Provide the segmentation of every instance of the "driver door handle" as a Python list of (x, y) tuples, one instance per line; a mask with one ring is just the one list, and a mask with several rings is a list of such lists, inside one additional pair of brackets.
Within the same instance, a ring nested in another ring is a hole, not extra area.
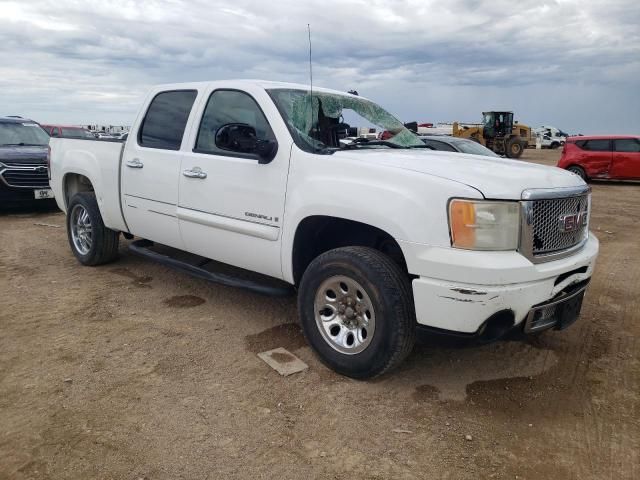
[(135, 158), (126, 162), (126, 165), (131, 168), (143, 168), (144, 165), (143, 164), (138, 158)]
[(194, 178), (203, 179), (207, 178), (207, 174), (198, 167), (193, 167), (192, 169), (188, 169), (183, 171), (183, 175), (190, 178)]

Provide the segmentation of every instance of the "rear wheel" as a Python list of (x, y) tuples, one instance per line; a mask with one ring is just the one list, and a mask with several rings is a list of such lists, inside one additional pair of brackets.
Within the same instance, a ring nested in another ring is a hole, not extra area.
[(95, 194), (91, 192), (82, 192), (73, 196), (69, 204), (67, 219), (67, 229), (69, 244), (76, 258), (84, 265), (92, 266), (112, 262), (118, 255), (119, 232), (107, 228), (102, 221)]
[(506, 148), (506, 154), (508, 158), (519, 158), (522, 154), (524, 149), (523, 144), (518, 138), (512, 138), (507, 141)]
[(415, 339), (415, 317), (410, 281), (400, 267), (387, 256), (374, 249), (362, 247), (346, 247), (329, 251), (316, 258), (305, 271), (299, 289), (298, 305), (303, 331), (309, 343), (325, 364), (340, 374), (359, 379), (364, 379), (378, 376), (400, 364), (412, 350)]
[(560, 143), (558, 142), (552, 142), (550, 146), (551, 149), (556, 149), (560, 147)]
[(586, 182), (588, 178), (585, 171), (582, 167), (575, 165), (573, 165), (569, 167), (568, 166), (567, 170), (579, 176), (582, 180)]

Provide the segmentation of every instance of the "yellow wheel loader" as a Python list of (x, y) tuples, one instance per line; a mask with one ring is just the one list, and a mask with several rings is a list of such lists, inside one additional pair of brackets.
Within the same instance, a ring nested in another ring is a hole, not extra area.
[(471, 139), (487, 147), (496, 153), (503, 155), (509, 158), (519, 158), (525, 149), (533, 142), (530, 128), (523, 124), (514, 123), (513, 118), (513, 112), (504, 112), (492, 111), (490, 112), (483, 112), (483, 120), (482, 124), (469, 125), (459, 125), (457, 121), (453, 123), (453, 136)]

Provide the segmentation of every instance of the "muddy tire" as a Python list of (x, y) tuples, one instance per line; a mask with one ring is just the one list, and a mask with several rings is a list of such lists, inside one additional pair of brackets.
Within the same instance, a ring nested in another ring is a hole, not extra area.
[(583, 181), (587, 182), (588, 178), (585, 171), (582, 167), (575, 165), (573, 165), (569, 167), (568, 166), (567, 171), (571, 172), (579, 176)]
[(68, 239), (71, 249), (80, 263), (87, 266), (93, 266), (107, 263), (116, 259), (118, 255), (119, 233), (106, 227), (103, 222), (94, 192), (82, 192), (74, 195), (69, 204), (66, 220)]
[(387, 256), (374, 249), (362, 247), (345, 247), (329, 251), (314, 259), (304, 273), (299, 289), (298, 306), (303, 331), (307, 340), (325, 365), (343, 375), (358, 379), (367, 379), (383, 374), (400, 364), (412, 350), (415, 340), (415, 312), (410, 281), (405, 272)]
[(509, 158), (520, 158), (524, 150), (523, 143), (517, 138), (512, 138), (506, 142), (506, 156)]

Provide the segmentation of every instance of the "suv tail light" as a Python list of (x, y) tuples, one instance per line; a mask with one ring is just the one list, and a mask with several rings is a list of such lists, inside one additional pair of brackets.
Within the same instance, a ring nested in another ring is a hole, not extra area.
[(48, 145), (47, 150), (46, 161), (48, 173), (48, 177), (50, 181), (51, 179), (51, 147), (49, 146)]

